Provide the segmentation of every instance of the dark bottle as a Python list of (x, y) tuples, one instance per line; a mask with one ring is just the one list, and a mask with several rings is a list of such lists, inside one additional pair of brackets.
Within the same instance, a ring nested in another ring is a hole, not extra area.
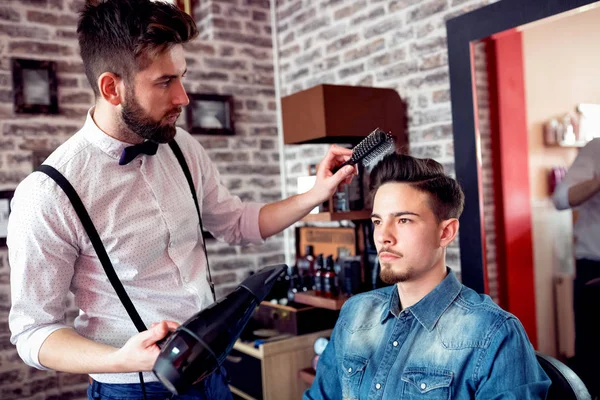
[(324, 271), (323, 258), (323, 254), (319, 254), (316, 259), (314, 266), (315, 266), (314, 283), (314, 288), (316, 296), (321, 296), (324, 294), (323, 289), (323, 275)]
[(343, 247), (338, 247), (337, 250), (337, 257), (335, 260), (334, 267), (334, 271), (339, 278), (342, 272), (342, 266), (343, 260), (344, 258), (349, 256), (351, 251), (347, 248)]
[(299, 284), (298, 269), (295, 265), (288, 268), (287, 274), (289, 278), (289, 285), (287, 295), (288, 302), (293, 302), (295, 298), (295, 295), (298, 291)]
[(350, 254), (349, 249), (344, 247), (337, 247), (337, 257), (334, 264), (335, 280), (338, 295), (342, 293), (346, 293), (344, 289), (344, 284), (345, 280), (344, 271), (343, 265), (345, 260)]
[(314, 254), (314, 249), (312, 245), (307, 245), (305, 248), (305, 255), (298, 258), (297, 262), (298, 276), (298, 291), (303, 291), (312, 290), (314, 285), (314, 261), (315, 263)]
[(325, 269), (323, 275), (323, 290), (325, 298), (333, 298), (337, 297), (338, 293), (337, 275), (334, 269), (334, 263), (333, 258), (330, 254), (326, 259), (325, 264)]

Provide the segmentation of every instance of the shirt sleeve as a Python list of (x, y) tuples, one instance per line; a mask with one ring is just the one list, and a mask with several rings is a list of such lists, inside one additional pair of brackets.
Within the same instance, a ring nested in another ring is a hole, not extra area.
[[(66, 300), (74, 270), (74, 264), (78, 255), (78, 249), (72, 244), (76, 242), (75, 228), (69, 225), (69, 218), (64, 211), (71, 203), (59, 205), (59, 193), (44, 191), (49, 185), (39, 185), (44, 179), (40, 172), (31, 175), (19, 185), (12, 200), (8, 226), (7, 241), (10, 267), (11, 305), (9, 316), (9, 325), (11, 332), (11, 343), (15, 344), (19, 355), (27, 365), (40, 369), (48, 369), (40, 364), (38, 356), (40, 348), (49, 335), (59, 329), (70, 327), (65, 323)], [(62, 201), (66, 199), (63, 193)]]
[(573, 186), (579, 183), (593, 178), (595, 171), (595, 160), (591, 146), (582, 148), (572, 165), (568, 170), (566, 175), (563, 179), (557, 186), (552, 197), (555, 207), (560, 210), (571, 208), (568, 197), (569, 189)]
[[(232, 195), (229, 191), (221, 182), (220, 175), (216, 167), (210, 159), (205, 149), (193, 138), (189, 138), (193, 143), (195, 154), (191, 156), (196, 160), (200, 168), (197, 179), (203, 187), (198, 196), (201, 204), (202, 216), (204, 228), (210, 232), (217, 238), (231, 244), (242, 245), (251, 244), (260, 244), (265, 241), (261, 236), (259, 226), (259, 212), (264, 204), (252, 202), (243, 202), (238, 196)], [(187, 137), (191, 136), (184, 132)]]
[(489, 346), (485, 351), (481, 362), (475, 372), (474, 380), (479, 381), (475, 398), (480, 399), (518, 399), (523, 400), (544, 399), (551, 382), (536, 359), (535, 352), (520, 322), (514, 317), (506, 320), (499, 328), (492, 338)]

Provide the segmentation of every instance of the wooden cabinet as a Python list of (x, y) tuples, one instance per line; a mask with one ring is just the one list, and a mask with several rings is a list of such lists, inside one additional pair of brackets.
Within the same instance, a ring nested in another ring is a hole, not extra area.
[(318, 337), (331, 335), (331, 329), (313, 333), (265, 343), (256, 348), (249, 344), (238, 341), (224, 363), (231, 379), (230, 386), (235, 398), (250, 400), (300, 400), (308, 385), (298, 378), (298, 372), (310, 365), (314, 354), (313, 347), (314, 342)]
[(408, 143), (406, 127), (406, 104), (400, 97), (396, 90), (388, 88), (321, 84), (305, 90), (292, 94), (281, 99), (282, 111), (282, 120), (285, 144), (318, 143), (345, 143), (356, 144), (377, 127), (385, 131), (390, 131), (396, 138), (396, 147), (402, 147)]

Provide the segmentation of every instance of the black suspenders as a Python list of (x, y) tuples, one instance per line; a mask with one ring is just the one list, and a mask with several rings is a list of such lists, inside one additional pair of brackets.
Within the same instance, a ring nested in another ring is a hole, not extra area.
[[(35, 170), (46, 174), (55, 181), (63, 190), (71, 202), (87, 233), (110, 282), (131, 319), (139, 332), (145, 331), (147, 329), (117, 275), (99, 235), (86, 209), (76, 191), (66, 178), (54, 168), (48, 165), (43, 164)], [(173, 139), (169, 144), (181, 166), (184, 173), (189, 184), (196, 209), (198, 214), (201, 231), (203, 231), (202, 221), (195, 189), (191, 174), (182, 152), (180, 148)], [(209, 283), (214, 301), (215, 297), (214, 286), (210, 272), (206, 247), (203, 242), (207, 265)]]

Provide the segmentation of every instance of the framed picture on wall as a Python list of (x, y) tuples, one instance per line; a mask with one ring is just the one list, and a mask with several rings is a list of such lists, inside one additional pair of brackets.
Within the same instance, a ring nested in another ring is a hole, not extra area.
[(12, 199), (15, 192), (6, 190), (4, 191), (0, 191), (0, 247), (6, 246), (7, 229), (8, 223), (8, 219), (10, 212), (10, 202)]
[(189, 132), (195, 134), (226, 135), (234, 135), (233, 116), (233, 97), (229, 95), (205, 94), (189, 94), (190, 104), (187, 105), (186, 110), (187, 127)]
[(14, 95), (14, 109), (15, 113), (56, 114), (58, 114), (57, 85), (56, 72), (56, 63), (51, 61), (30, 60), (20, 59), (12, 59), (12, 68)]

